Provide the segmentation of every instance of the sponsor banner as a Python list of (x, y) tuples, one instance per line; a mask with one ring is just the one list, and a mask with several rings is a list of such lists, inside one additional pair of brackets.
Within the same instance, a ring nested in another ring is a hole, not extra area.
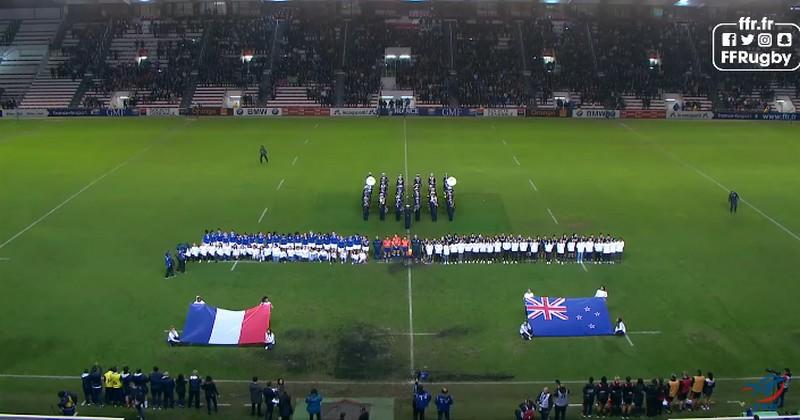
[(283, 115), (294, 116), (315, 116), (319, 117), (324, 116), (330, 116), (330, 112), (329, 108), (325, 107), (289, 107), (287, 108), (283, 108)]
[(699, 120), (705, 120), (712, 119), (715, 114), (711, 111), (667, 111), (666, 116), (667, 119)]
[(88, 108), (77, 108), (73, 109), (63, 108), (58, 108), (54, 109), (52, 108), (47, 110), (50, 117), (70, 117), (91, 116), (93, 110)]
[(380, 108), (378, 111), (379, 115), (384, 116), (409, 116), (418, 115), (417, 108), (407, 107), (409, 108)]
[(782, 113), (770, 112), (766, 113), (754, 112), (714, 112), (714, 119), (737, 120), (764, 120), (787, 121), (793, 121), (800, 120), (800, 113)]
[(665, 118), (665, 110), (622, 110), (619, 117), (626, 119), (661, 119)]
[(478, 109), (464, 108), (436, 107), (417, 107), (417, 115), (422, 116), (437, 116), (450, 117), (469, 116), (473, 117), (478, 115)]
[(574, 109), (572, 116), (573, 118), (592, 119), (618, 119), (620, 116), (620, 110), (590, 109)]
[(195, 107), (185, 110), (181, 110), (181, 113), (185, 112), (189, 115), (196, 116), (214, 116), (227, 115), (227, 113), (223, 113), (223, 109), (216, 107)]
[(521, 113), (519, 109), (515, 108), (483, 108), (481, 114), (482, 116), (487, 117), (516, 117), (520, 115), (524, 115), (524, 112)]
[(335, 117), (370, 117), (378, 115), (376, 108), (330, 108), (330, 116)]
[(125, 108), (119, 109), (106, 108), (102, 109), (96, 109), (92, 110), (91, 115), (94, 116), (117, 117), (123, 117), (140, 116), (139, 109), (133, 108)]
[(9, 118), (44, 118), (48, 116), (48, 109), (10, 109), (3, 111), (4, 117)]
[(142, 115), (150, 117), (161, 117), (178, 116), (180, 115), (179, 108), (144, 108)]
[(568, 113), (566, 108), (561, 108), (559, 109), (528, 109), (526, 115), (530, 117), (567, 117)]
[(270, 117), (281, 116), (282, 112), (281, 108), (276, 108), (238, 108), (234, 110), (233, 115), (237, 117)]

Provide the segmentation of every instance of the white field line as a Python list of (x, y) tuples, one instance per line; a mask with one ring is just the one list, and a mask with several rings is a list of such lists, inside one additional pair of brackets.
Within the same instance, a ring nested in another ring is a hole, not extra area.
[(239, 260), (236, 260), (233, 264), (230, 270), (231, 272), (234, 271), (239, 262)]
[(309, 143), (309, 139), (305, 139), (304, 144), (308, 144)]
[(294, 166), (296, 163), (298, 159), (298, 156), (295, 156), (292, 162), (292, 166)]
[[(373, 385), (396, 386), (404, 386), (414, 382), (409, 380), (399, 381), (347, 381), (325, 380), (314, 381), (312, 380), (305, 381), (285, 381), (289, 384), (310, 385), (316, 384), (325, 385)], [(545, 380), (496, 381), (459, 381), (447, 382), (447, 384), (454, 385), (474, 385), (478, 386), (515, 385), (545, 385), (554, 383), (552, 379)], [(0, 374), (0, 379), (43, 380), (64, 380), (77, 381), (80, 379), (78, 375), (36, 375), (14, 374)], [(715, 380), (723, 382), (737, 382), (752, 381), (762, 379), (762, 377), (737, 377), (721, 378), (719, 377)], [(221, 383), (231, 383), (244, 384), (252, 382), (250, 379), (216, 379), (215, 381)], [(561, 382), (567, 384), (582, 384), (586, 382), (585, 378), (577, 380), (562, 380)]]
[(286, 179), (281, 179), (281, 180), (278, 185), (276, 189), (276, 190), (280, 190), (285, 180)]
[[(412, 269), (410, 265), (407, 268), (407, 285), (408, 305), (409, 327), (409, 331), (408, 335), (409, 339), (409, 352), (410, 372), (414, 373), (415, 365), (415, 355), (414, 338), (415, 336), (413, 326), (413, 309), (412, 286)], [(407, 125), (406, 119), (404, 117), (403, 122), (404, 157), (404, 175), (406, 180), (408, 180), (408, 148)], [(410, 234), (410, 229), (407, 229), (407, 234)]]
[(0, 261), (10, 261), (10, 257), (0, 257)]
[(539, 191), (537, 187), (533, 181), (531, 180), (533, 179), (529, 179), (529, 183), (535, 192), (537, 192)]
[(632, 341), (628, 335), (629, 334), (626, 334), (624, 335), (626, 339), (631, 347), (634, 347), (634, 345)]
[(663, 333), (660, 331), (655, 331), (651, 330), (649, 331), (632, 331), (627, 333), (630, 335), (658, 335)]
[(404, 176), (407, 181), (409, 176), (408, 167), (408, 152), (407, 129), (407, 124), (405, 119), (403, 119), (403, 127), (404, 149)]
[(502, 139), (502, 141), (503, 145), (507, 145), (507, 143), (505, 139)]
[(588, 269), (587, 268), (581, 260), (580, 264), (583, 270), (583, 271), (588, 272)]
[(90, 188), (108, 176), (112, 174), (132, 161), (151, 148), (152, 144), (140, 150), (125, 160), (106, 172), (102, 174), (90, 182), (75, 193), (70, 196), (34, 221), (26, 227), (8, 239), (0, 245), (0, 249), (1, 249), (20, 236), (38, 224), (52, 214)]
[(521, 166), (520, 162), (515, 155), (512, 155), (514, 161), (517, 166)]
[(264, 217), (268, 210), (268, 207), (265, 207), (260, 216), (258, 220), (259, 225), (262, 221)]
[(547, 208), (547, 211), (554, 222), (557, 226), (559, 224), (558, 220), (556, 218), (550, 208)]
[[(635, 130), (624, 123), (619, 123), (625, 128), (647, 143), (652, 145), (664, 154), (689, 169), (690, 169), (707, 180), (716, 185), (723, 191), (728, 192), (733, 191), (713, 177), (707, 174), (695, 166), (681, 158), (674, 153), (667, 150), (657, 143)], [(800, 241), (800, 236), (783, 225), (779, 222), (745, 199), (740, 197), (741, 201), (777, 227), (795, 239)]]

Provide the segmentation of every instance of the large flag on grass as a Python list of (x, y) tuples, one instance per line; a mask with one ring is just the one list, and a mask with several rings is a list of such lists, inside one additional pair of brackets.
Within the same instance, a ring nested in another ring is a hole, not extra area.
[(266, 331), (269, 327), (271, 311), (271, 305), (267, 304), (240, 311), (235, 311), (220, 309), (210, 305), (193, 303), (188, 310), (181, 338), (182, 343), (206, 345), (236, 345), (259, 344), (264, 343)]
[(610, 320), (605, 298), (563, 298), (536, 297), (532, 298), (524, 298), (524, 304), (529, 324), (533, 331), (534, 336), (580, 336), (613, 335), (613, 327)]

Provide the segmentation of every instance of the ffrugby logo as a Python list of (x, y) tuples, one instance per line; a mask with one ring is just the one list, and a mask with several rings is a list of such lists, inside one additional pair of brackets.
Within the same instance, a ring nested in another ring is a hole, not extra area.
[(765, 17), (759, 19), (748, 17), (740, 17), (737, 22), (720, 23), (713, 28), (712, 35), (712, 58), (714, 67), (720, 71), (736, 71), (740, 72), (763, 71), (794, 71), (800, 68), (800, 55), (797, 50), (800, 45), (800, 26), (794, 23), (781, 23)]

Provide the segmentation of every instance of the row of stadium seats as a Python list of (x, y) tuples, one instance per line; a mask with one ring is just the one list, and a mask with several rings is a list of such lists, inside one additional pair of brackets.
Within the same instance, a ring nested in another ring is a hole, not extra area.
[[(258, 17), (138, 18), (64, 23), (53, 19), (23, 20), (10, 46), (4, 48), (0, 68), (0, 94), (3, 100), (13, 99), (24, 108), (61, 107), (82, 103), (106, 106), (113, 92), (127, 92), (136, 104), (150, 106), (220, 106), (231, 89), (241, 93), (248, 104), (274, 106), (375, 106), (383, 89), (413, 90), (416, 103), (470, 106), (534, 106), (553, 108), (564, 104), (554, 97), (567, 92), (570, 106), (585, 108), (663, 109), (663, 93), (679, 93), (699, 104), (701, 109), (774, 110), (780, 97), (800, 104), (798, 75), (753, 74), (722, 74), (712, 71), (704, 58), (711, 52), (707, 34), (713, 22), (683, 17), (583, 16), (564, 11), (548, 17), (443, 19), (434, 15), (392, 18), (364, 15), (347, 19), (328, 19), (308, 11), (278, 9)], [(403, 60), (384, 60), (384, 50), (390, 47), (410, 47), (411, 57)], [(68, 26), (62, 41), (55, 41), (61, 26)], [(14, 22), (0, 21), (1, 34)], [(382, 77), (389, 77), (394, 86), (384, 86)], [(250, 60), (241, 59), (244, 52), (252, 56)]]

